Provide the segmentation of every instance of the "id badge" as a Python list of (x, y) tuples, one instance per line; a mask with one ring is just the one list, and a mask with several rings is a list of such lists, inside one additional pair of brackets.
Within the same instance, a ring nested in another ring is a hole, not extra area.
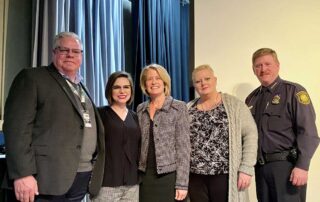
[(83, 116), (85, 127), (91, 128), (92, 126), (91, 119), (90, 121), (90, 116), (88, 110), (83, 110)]

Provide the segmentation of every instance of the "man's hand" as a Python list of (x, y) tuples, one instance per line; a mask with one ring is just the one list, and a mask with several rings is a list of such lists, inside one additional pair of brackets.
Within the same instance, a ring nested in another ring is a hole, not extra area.
[(38, 190), (37, 182), (33, 176), (28, 176), (24, 177), (14, 180), (14, 185), (15, 195), (17, 200), (23, 202), (34, 202), (35, 196), (35, 195), (39, 195)]
[(177, 201), (185, 199), (186, 195), (187, 197), (187, 192), (189, 191), (185, 190), (179, 190), (177, 189), (176, 191), (175, 200), (179, 200)]
[(308, 171), (295, 167), (292, 171), (290, 177), (290, 182), (292, 182), (292, 185), (297, 186), (302, 186), (306, 184), (307, 184), (308, 176)]
[(238, 179), (238, 181), (237, 186), (239, 191), (246, 190), (244, 189), (248, 188), (251, 182), (251, 178), (253, 177), (242, 172), (239, 172)]

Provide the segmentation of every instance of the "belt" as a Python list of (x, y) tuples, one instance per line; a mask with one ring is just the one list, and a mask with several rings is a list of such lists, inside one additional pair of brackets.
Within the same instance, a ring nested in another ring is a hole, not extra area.
[(264, 165), (264, 164), (276, 161), (292, 161), (296, 160), (296, 150), (294, 149), (290, 150), (284, 151), (281, 152), (271, 153), (264, 153), (263, 152), (262, 157), (259, 157), (258, 162), (260, 165)]

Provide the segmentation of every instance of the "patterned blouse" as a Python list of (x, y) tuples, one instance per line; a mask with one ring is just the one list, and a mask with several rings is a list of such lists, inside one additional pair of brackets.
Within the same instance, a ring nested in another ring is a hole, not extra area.
[(202, 111), (197, 109), (196, 104), (189, 109), (189, 113), (191, 121), (190, 128), (191, 135), (190, 139), (191, 143), (191, 154), (190, 171), (191, 173), (207, 175), (227, 174), (229, 171), (229, 132), (228, 128), (229, 124), (227, 114), (223, 102), (215, 108), (211, 110), (206, 111)]

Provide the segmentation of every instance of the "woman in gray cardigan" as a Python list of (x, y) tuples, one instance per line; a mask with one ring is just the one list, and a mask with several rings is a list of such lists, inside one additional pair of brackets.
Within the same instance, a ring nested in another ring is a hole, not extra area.
[(141, 152), (139, 166), (139, 170), (143, 171), (142, 180), (140, 187), (140, 202), (148, 202), (152, 201), (161, 202), (173, 202), (176, 200), (183, 200), (187, 195), (189, 175), (190, 151), (190, 134), (187, 108), (184, 102), (173, 99), (170, 95), (170, 77), (165, 69), (161, 65), (153, 64), (144, 68), (141, 73), (140, 80), (140, 84), (142, 91), (151, 99), (138, 106), (137, 111), (139, 121), (141, 129)]
[(249, 110), (245, 104), (235, 97), (227, 94), (217, 92), (216, 87), (216, 78), (213, 71), (209, 65), (201, 65), (194, 70), (192, 74), (193, 84), (200, 97), (188, 103), (188, 109), (191, 122), (190, 126), (191, 134), (191, 152), (190, 175), (189, 190), (191, 202), (245, 202), (249, 200), (247, 191), (254, 173), (254, 166), (256, 161), (257, 149), (257, 131), (255, 123)]

